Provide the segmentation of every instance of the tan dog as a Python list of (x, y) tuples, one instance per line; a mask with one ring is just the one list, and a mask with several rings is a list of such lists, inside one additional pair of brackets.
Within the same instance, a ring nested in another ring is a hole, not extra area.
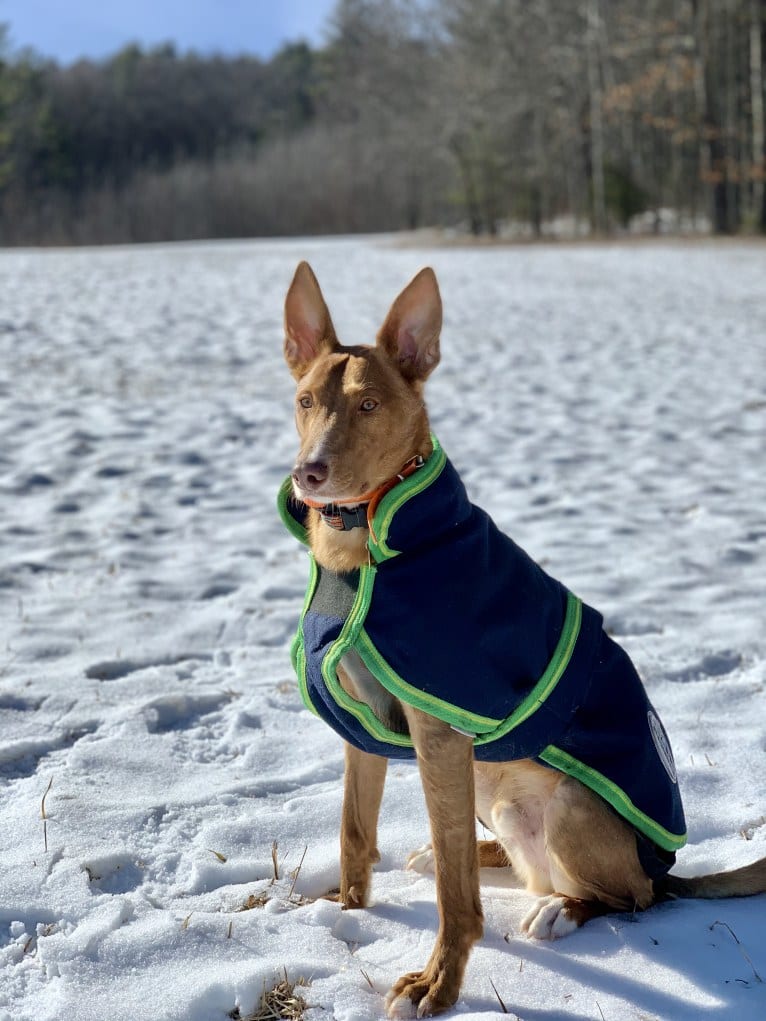
[[(394, 733), (414, 745), (430, 818), (432, 845), (412, 855), (413, 866), (434, 868), (440, 925), (433, 953), (423, 969), (400, 977), (388, 995), (389, 1017), (426, 1016), (446, 1009), (456, 1001), (472, 944), (483, 934), (478, 867), (511, 865), (529, 891), (541, 896), (522, 924), (529, 936), (551, 939), (566, 934), (593, 917), (611, 910), (643, 909), (666, 897), (727, 897), (766, 892), (766, 859), (735, 871), (688, 880), (664, 874), (650, 878), (638, 851), (636, 830), (591, 788), (572, 776), (530, 758), (500, 762), (474, 761), (474, 736), (390, 694), (353, 651), (346, 650), (333, 673), (340, 685), (335, 695), (359, 715), (368, 709)], [(379, 502), (434, 453), (422, 392), (424, 381), (440, 360), (441, 299), (433, 270), (423, 269), (396, 299), (373, 346), (340, 347), (315, 275), (304, 261), (299, 265), (287, 295), (285, 310), (285, 358), (297, 382), (296, 419), (301, 444), (291, 481), (294, 498), (309, 506), (305, 534), (325, 583), (354, 589), (357, 573), (374, 569), (372, 553), (383, 541), (369, 530)], [(388, 760), (347, 743), (341, 834), (340, 902), (346, 909), (366, 906), (372, 866), (378, 859), (376, 828)], [(476, 842), (475, 817), (496, 834), (496, 840)], [(342, 521), (341, 509), (357, 521)], [(298, 651), (297, 668), (306, 670)], [(418, 605), (409, 609), (417, 622)]]

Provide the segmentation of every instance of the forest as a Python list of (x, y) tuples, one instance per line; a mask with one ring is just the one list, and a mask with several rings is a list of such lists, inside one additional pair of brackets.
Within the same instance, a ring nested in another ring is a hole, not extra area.
[(108, 59), (63, 65), (11, 47), (12, 26), (0, 27), (0, 245), (94, 244), (212, 238), (389, 231), (435, 226), (487, 236), (611, 235), (629, 230), (726, 233), (766, 233), (766, 126), (765, 103), (766, 0), (337, 0), (321, 47), (292, 42), (269, 60), (180, 53), (170, 44), (148, 50), (129, 44)]

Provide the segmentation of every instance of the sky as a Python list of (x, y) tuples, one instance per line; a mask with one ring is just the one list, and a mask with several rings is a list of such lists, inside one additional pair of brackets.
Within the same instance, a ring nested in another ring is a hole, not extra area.
[(72, 63), (82, 56), (97, 59), (110, 55), (131, 41), (148, 47), (172, 40), (181, 52), (193, 48), (202, 53), (218, 52), (229, 55), (245, 52), (268, 58), (285, 42), (303, 39), (315, 44), (323, 42), (323, 26), (336, 0), (128, 0), (120, 3), (102, 0), (0, 0), (0, 23), (9, 26), (11, 47), (15, 50), (28, 47), (61, 63)]

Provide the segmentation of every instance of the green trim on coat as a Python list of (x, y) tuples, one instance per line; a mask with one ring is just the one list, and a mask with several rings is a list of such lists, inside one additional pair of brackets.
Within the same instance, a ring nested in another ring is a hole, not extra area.
[(633, 802), (621, 788), (598, 771), (580, 761), (553, 745), (550, 745), (537, 756), (550, 766), (575, 778), (591, 789), (615, 809), (617, 813), (666, 851), (674, 852), (686, 843), (687, 834), (673, 834), (652, 819), (635, 806)]

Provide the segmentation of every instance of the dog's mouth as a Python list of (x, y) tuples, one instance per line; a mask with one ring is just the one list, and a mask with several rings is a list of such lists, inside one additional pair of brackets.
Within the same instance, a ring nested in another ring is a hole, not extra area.
[[(293, 492), (296, 498), (309, 506), (316, 507), (342, 507), (349, 510), (354, 510), (366, 505), (369, 501), (358, 495), (344, 496), (331, 490), (325, 491), (318, 489), (305, 489), (300, 486), (297, 481), (293, 480)], [(365, 492), (367, 488), (361, 485), (358, 492)]]
[(358, 497), (347, 500), (332, 497), (313, 491), (310, 497), (304, 494), (303, 489), (293, 480), (293, 489), (295, 497), (319, 513), (321, 519), (326, 525), (336, 531), (346, 531), (362, 528), (369, 528), (368, 515), (369, 501), (362, 500)]
[[(384, 495), (414, 472), (424, 465), (424, 458), (419, 454), (410, 458), (394, 476), (371, 488), (366, 480), (354, 485), (349, 495), (342, 495), (331, 488), (331, 474), (324, 463), (310, 463), (294, 469), (292, 476), (293, 491), (296, 498), (311, 507), (318, 509), (333, 507), (348, 510), (358, 509), (371, 504), (376, 505)], [(304, 482), (304, 478), (308, 479), (308, 486)]]
[(372, 490), (366, 491), (364, 486), (360, 486), (361, 492), (357, 490), (358, 495), (342, 498), (322, 491), (322, 484), (326, 479), (310, 486), (311, 496), (306, 495), (305, 487), (301, 486), (298, 471), (293, 474), (293, 491), (297, 498), (308, 506), (318, 511), (324, 522), (334, 529), (342, 531), (358, 528), (368, 528), (374, 537), (372, 519), (382, 498), (395, 487), (424, 465), (424, 458), (420, 455), (415, 455), (404, 464), (400, 472)]

